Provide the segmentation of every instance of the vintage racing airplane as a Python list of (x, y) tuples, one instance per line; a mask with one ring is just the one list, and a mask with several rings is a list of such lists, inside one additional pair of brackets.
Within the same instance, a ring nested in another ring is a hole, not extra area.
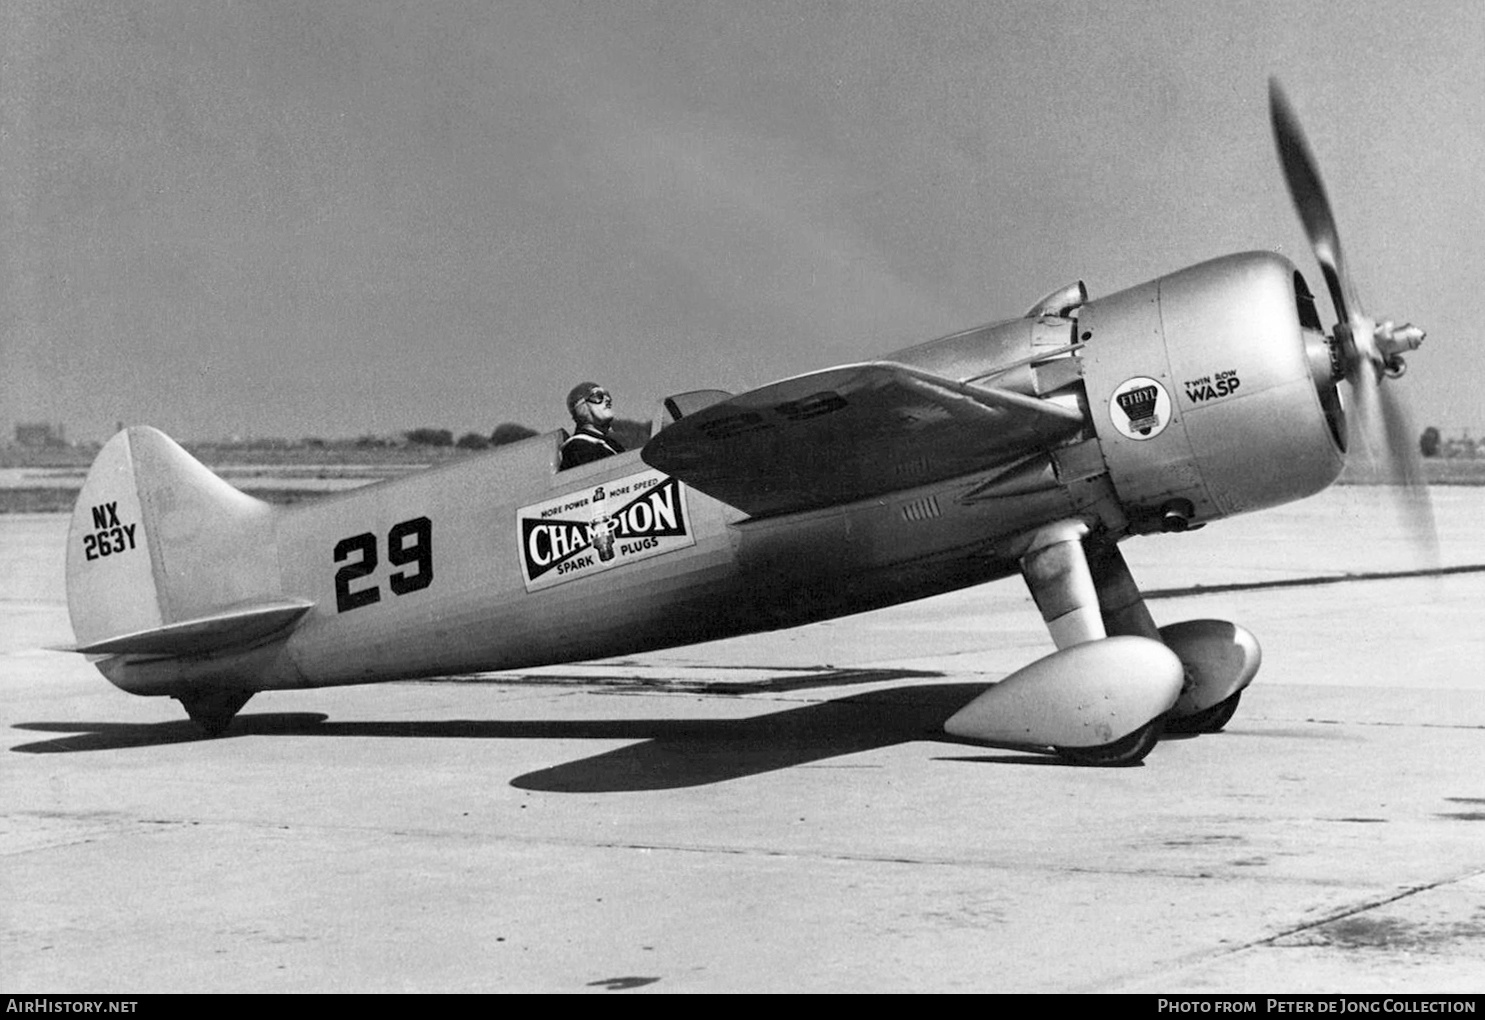
[[(1339, 476), (1350, 448), (1365, 444), (1414, 500), (1422, 493), (1412, 440), (1390, 386), (1423, 331), (1368, 319), (1345, 267), (1327, 199), (1304, 136), (1277, 83), (1270, 83), (1270, 116), (1288, 188), (1323, 272), (1338, 322), (1326, 336), (1311, 291), (1289, 260), (1267, 251), (1228, 255), (1092, 301), (1081, 282), (1053, 292), (1020, 318), (968, 330), (872, 360), (793, 377), (738, 395), (704, 389), (664, 399), (643, 449), (559, 472), (560, 430), (456, 463), (291, 508), (274, 508), (229, 486), (159, 431), (133, 426), (111, 438), (93, 464), (72, 516), (67, 559), (68, 602), (77, 648), (125, 692), (174, 697), (209, 734), (221, 733), (254, 692), (513, 669), (619, 655), (828, 619), (1010, 576), (1024, 577), (1057, 649), (991, 686), (945, 723), (958, 739), (1053, 750), (1080, 764), (1140, 762), (1164, 730), (1215, 732), (1228, 721), (1261, 662), (1257, 640), (1237, 624), (1203, 619), (1157, 628), (1116, 544), (1130, 535), (1183, 530), (1316, 494)], [(1433, 528), (1424, 503), (1419, 532)]]

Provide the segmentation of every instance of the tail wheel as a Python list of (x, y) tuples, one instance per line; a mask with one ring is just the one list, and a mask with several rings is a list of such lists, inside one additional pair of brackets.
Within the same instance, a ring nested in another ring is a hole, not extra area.
[(251, 697), (254, 692), (230, 690), (175, 696), (190, 717), (209, 738), (219, 736), (226, 731), (232, 719)]

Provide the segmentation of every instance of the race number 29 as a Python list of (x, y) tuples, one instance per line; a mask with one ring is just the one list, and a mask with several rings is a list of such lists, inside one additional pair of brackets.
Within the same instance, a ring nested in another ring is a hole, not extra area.
[[(426, 517), (419, 517), (395, 524), (387, 534), (387, 560), (393, 566), (403, 568), (390, 574), (387, 584), (394, 595), (403, 595), (428, 587), (434, 578), (431, 545), (431, 520)], [(352, 585), (375, 573), (378, 565), (378, 540), (373, 533), (367, 532), (343, 539), (334, 546), (334, 562), (346, 564), (335, 573), (336, 610), (342, 613), (381, 601), (381, 589), (375, 583), (353, 589)]]

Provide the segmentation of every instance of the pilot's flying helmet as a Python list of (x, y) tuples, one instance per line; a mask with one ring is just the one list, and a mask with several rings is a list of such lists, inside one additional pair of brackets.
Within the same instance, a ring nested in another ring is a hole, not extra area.
[(579, 410), (583, 404), (589, 402), (601, 403), (605, 398), (609, 398), (609, 394), (600, 384), (593, 382), (582, 382), (570, 390), (566, 404), (568, 410), (575, 420), (580, 420)]

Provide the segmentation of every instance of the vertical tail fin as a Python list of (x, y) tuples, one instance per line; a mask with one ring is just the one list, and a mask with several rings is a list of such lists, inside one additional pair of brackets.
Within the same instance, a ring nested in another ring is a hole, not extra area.
[(69, 534), (66, 572), (69, 613), (80, 651), (173, 654), (208, 651), (276, 630), (304, 612), (310, 604), (282, 597), (271, 506), (228, 485), (159, 430), (135, 426), (115, 435), (102, 449), (89, 472), (74, 509)]

